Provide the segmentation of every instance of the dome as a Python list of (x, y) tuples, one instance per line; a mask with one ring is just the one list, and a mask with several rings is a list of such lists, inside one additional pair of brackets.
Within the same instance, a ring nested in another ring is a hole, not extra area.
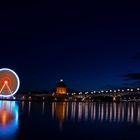
[(65, 83), (64, 83), (63, 79), (61, 79), (58, 84), (57, 87), (66, 87)]

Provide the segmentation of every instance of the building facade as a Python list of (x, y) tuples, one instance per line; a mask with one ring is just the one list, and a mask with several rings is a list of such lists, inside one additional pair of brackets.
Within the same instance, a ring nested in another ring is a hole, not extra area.
[(63, 80), (61, 79), (58, 84), (56, 88), (56, 94), (59, 95), (66, 95), (67, 93), (67, 88)]

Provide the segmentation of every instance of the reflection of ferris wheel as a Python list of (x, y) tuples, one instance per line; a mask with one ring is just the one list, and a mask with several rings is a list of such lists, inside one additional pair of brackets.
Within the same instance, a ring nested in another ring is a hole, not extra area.
[(0, 69), (0, 96), (7, 97), (13, 96), (18, 90), (19, 88), (20, 83), (19, 79), (17, 75), (13, 70), (7, 68), (4, 68)]

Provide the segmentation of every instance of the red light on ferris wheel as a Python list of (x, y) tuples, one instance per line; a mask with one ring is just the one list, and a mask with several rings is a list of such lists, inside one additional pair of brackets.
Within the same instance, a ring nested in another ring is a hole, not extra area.
[(4, 81), (5, 84), (8, 84), (8, 81)]

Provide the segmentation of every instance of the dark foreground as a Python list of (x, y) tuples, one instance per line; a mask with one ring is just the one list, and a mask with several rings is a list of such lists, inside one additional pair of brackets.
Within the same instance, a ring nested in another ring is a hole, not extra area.
[(98, 140), (133, 140), (131, 139), (139, 140), (140, 128), (140, 103), (134, 102), (128, 102), (116, 103), (108, 102), (110, 103), (90, 102), (91, 103), (85, 102), (54, 102), (50, 103), (42, 102), (29, 102), (21, 101), (23, 102), (7, 101), (0, 101), (0, 140), (15, 140), (44, 139), (48, 140), (53, 139), (61, 140), (72, 139), (77, 139), (85, 140), (89, 139)]

